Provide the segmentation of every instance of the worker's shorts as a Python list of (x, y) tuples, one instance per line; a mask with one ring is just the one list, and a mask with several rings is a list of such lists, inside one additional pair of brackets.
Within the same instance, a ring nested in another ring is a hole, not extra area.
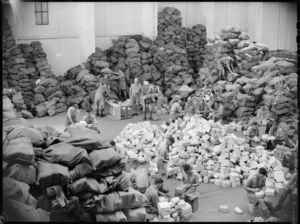
[(104, 94), (98, 93), (95, 94), (94, 104), (96, 109), (99, 107), (104, 108), (105, 102), (105, 97), (102, 95)]
[(162, 175), (166, 175), (166, 168), (167, 164), (162, 161), (164, 160), (159, 159), (157, 160), (157, 164), (158, 172)]
[(120, 83), (119, 81), (119, 90), (126, 90), (126, 82), (125, 81), (121, 81)]
[(139, 105), (140, 103), (140, 99), (141, 101), (140, 96), (139, 94), (133, 94), (131, 98), (132, 102), (132, 105), (135, 106)]
[(146, 97), (144, 96), (142, 97), (141, 98), (141, 104), (143, 108), (143, 111), (147, 110), (146, 109), (147, 106), (151, 112), (152, 111), (154, 107), (154, 103), (146, 104), (145, 101)]

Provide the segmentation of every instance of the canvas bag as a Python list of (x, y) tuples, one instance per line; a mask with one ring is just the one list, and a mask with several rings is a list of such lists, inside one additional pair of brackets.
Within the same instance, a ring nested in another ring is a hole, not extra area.
[(33, 128), (19, 126), (17, 127), (11, 127), (9, 128), (9, 132), (7, 136), (8, 141), (22, 137), (28, 137), (31, 141), (32, 144), (36, 146), (40, 146), (44, 141), (44, 139), (41, 133), (37, 130)]
[(122, 159), (120, 155), (113, 149), (115, 148), (106, 148), (108, 149), (96, 150), (92, 151), (89, 155), (91, 161), (93, 166), (94, 170), (99, 170), (106, 167), (111, 166), (117, 163)]
[(49, 163), (45, 161), (40, 160), (39, 159), (38, 164), (37, 184), (42, 186), (45, 187), (58, 184), (62, 186), (63, 186), (67, 185), (70, 179), (70, 174), (69, 176), (68, 168), (59, 164), (55, 164)]
[(33, 166), (24, 165), (16, 163), (17, 164), (10, 164), (3, 162), (3, 176), (5, 177), (9, 177), (16, 180), (29, 184), (34, 184), (36, 181), (37, 171), (35, 167)]
[(14, 139), (8, 142), (7, 146), (3, 148), (3, 160), (8, 163), (17, 163), (25, 165), (33, 165), (34, 163), (34, 150), (31, 142), (29, 138), (25, 137), (21, 137), (21, 138)]
[(74, 145), (63, 143), (58, 143), (60, 144), (55, 144), (44, 150), (42, 154), (44, 159), (52, 163), (56, 163), (67, 166), (68, 167), (73, 167), (81, 163), (86, 163), (91, 164), (89, 157), (85, 149), (84, 148), (76, 147), (72, 146)]

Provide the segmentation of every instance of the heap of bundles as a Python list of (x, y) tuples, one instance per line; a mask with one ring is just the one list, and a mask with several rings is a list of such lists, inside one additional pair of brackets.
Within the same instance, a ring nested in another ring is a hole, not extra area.
[(235, 27), (230, 27), (226, 29), (222, 29), (218, 35), (206, 45), (207, 53), (204, 61), (203, 68), (200, 69), (197, 81), (198, 85), (209, 85), (222, 100), (225, 110), (226, 116), (236, 116), (241, 118), (255, 113), (261, 105), (267, 105), (274, 114), (278, 117), (284, 116), (289, 112), (295, 111), (297, 104), (297, 76), (295, 73), (295, 68), (294, 64), (277, 58), (270, 58), (269, 49), (263, 44), (249, 40), (248, 36)]
[(116, 146), (120, 151), (120, 153), (123, 157), (127, 156), (129, 158), (133, 159), (137, 159), (140, 163), (149, 162), (155, 159), (158, 146), (164, 139), (164, 133), (157, 125), (153, 125), (149, 122), (138, 122), (137, 124), (129, 123), (122, 131), (120, 135), (115, 138)]
[(256, 172), (261, 167), (265, 167), (268, 171), (267, 190), (274, 189), (279, 192), (289, 179), (288, 169), (282, 167), (282, 163), (269, 153), (261, 146), (253, 148), (246, 144), (244, 138), (240, 138), (230, 132), (237, 129), (238, 125), (234, 126), (234, 124), (223, 126), (219, 123), (215, 123), (211, 120), (208, 121), (193, 115), (191, 118), (185, 117), (184, 120), (179, 119), (171, 126), (161, 125), (161, 131), (157, 127), (144, 122), (137, 125), (130, 124), (122, 131), (121, 135), (116, 138), (117, 146), (123, 149), (129, 158), (136, 158), (141, 162), (150, 161), (150, 171), (158, 171), (154, 162), (157, 154), (157, 145), (164, 140), (168, 136), (173, 136), (175, 141), (170, 152), (170, 159), (167, 170), (167, 175), (170, 176), (177, 174), (177, 179), (182, 179), (182, 165), (186, 163), (191, 165), (195, 171), (199, 173), (201, 177), (200, 181), (206, 183), (213, 183), (219, 186), (228, 187), (238, 187), (250, 175)]
[(60, 133), (50, 127), (34, 127), (24, 120), (16, 119), (11, 119), (3, 123), (3, 168), (4, 182), (3, 195), (5, 204), (4, 211), (9, 221), (76, 221), (80, 222), (125, 221), (145, 221), (146, 213), (143, 205), (148, 200), (145, 196), (131, 188), (128, 174), (124, 171), (126, 163), (110, 144), (101, 140), (96, 132), (77, 125), (68, 128), (67, 133)]
[(204, 59), (203, 56), (205, 53), (205, 49), (204, 47), (207, 42), (206, 39), (206, 27), (202, 25), (198, 24), (192, 27), (192, 29), (188, 28), (182, 27), (182, 18), (180, 17), (181, 13), (178, 9), (171, 7), (167, 7), (163, 9), (163, 11), (158, 13), (158, 35), (155, 42), (158, 46), (162, 46), (170, 44), (174, 44), (182, 49), (185, 49), (187, 52), (187, 58), (191, 66), (197, 74), (202, 65)]
[(28, 114), (30, 113), (26, 110), (31, 108), (31, 104), (33, 95), (32, 88), (33, 90), (33, 83), (40, 77), (34, 66), (30, 66), (25, 59), (25, 56), (18, 45), (16, 45), (14, 37), (12, 36), (12, 32), (7, 19), (4, 19), (2, 25), (2, 60), (3, 86), (7, 88), (14, 88), (17, 92), (11, 99), (14, 106), (15, 112), (20, 114), (20, 116), (24, 115), (26, 117), (24, 114)]
[(152, 221), (157, 222), (191, 222), (193, 217), (192, 206), (188, 203), (178, 197), (175, 197), (169, 200), (167, 198), (163, 197), (159, 197), (158, 208), (159, 216)]

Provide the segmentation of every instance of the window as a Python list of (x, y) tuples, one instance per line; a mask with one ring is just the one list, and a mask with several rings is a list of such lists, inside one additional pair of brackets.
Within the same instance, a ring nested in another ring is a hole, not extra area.
[(36, 21), (36, 25), (48, 25), (49, 23), (49, 21), (48, 2), (35, 2), (35, 11)]

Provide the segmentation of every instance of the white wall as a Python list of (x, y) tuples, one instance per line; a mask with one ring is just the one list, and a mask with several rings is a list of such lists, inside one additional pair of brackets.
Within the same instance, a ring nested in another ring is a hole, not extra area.
[(297, 6), (296, 3), (282, 2), (158, 2), (158, 12), (162, 11), (166, 7), (174, 7), (181, 11), (182, 25), (186, 27), (191, 27), (197, 24), (204, 24), (207, 28), (207, 36), (210, 37), (216, 32), (222, 28), (229, 26), (235, 26), (248, 34), (251, 39), (267, 44), (271, 50), (282, 49), (293, 51), (297, 51), (296, 38)]
[(108, 49), (112, 44), (111, 38), (117, 39), (120, 35), (127, 35), (142, 34), (152, 39), (156, 36), (157, 30), (157, 3), (151, 2), (96, 2), (95, 5), (95, 26), (96, 46), (101, 48), (103, 50)]
[[(62, 75), (70, 68), (79, 64), (80, 62), (80, 41), (79, 30), (77, 21), (78, 15), (77, 11), (78, 3), (58, 2), (49, 2), (49, 25), (36, 25), (35, 18), (35, 8), (33, 2), (22, 2), (14, 0), (16, 1), (11, 1), (12, 11), (14, 12), (8, 14), (9, 19), (17, 44), (24, 43), (30, 44), (33, 41), (41, 41), (43, 49), (47, 55), (48, 63), (52, 66), (52, 70), (55, 75)], [(57, 57), (59, 53), (62, 55)]]

